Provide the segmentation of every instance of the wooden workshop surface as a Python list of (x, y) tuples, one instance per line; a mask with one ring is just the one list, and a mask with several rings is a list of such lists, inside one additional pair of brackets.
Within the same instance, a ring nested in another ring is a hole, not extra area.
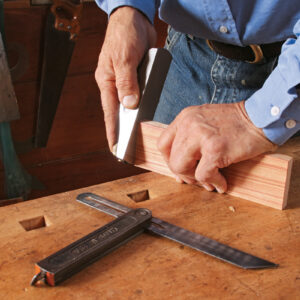
[[(287, 210), (281, 211), (227, 195), (222, 195), (206, 191), (202, 188), (180, 184), (171, 178), (153, 173), (146, 173), (123, 179), (0, 208), (0, 299), (233, 299), (300, 299), (300, 213), (299, 184), (300, 166), (295, 163)], [(74, 276), (55, 288), (46, 286), (30, 287), (29, 283), (34, 273), (34, 263), (110, 221), (112, 217), (76, 202), (74, 197), (83, 192), (93, 192), (131, 207), (146, 207), (152, 210), (154, 216), (252, 254), (279, 264), (278, 269), (252, 270), (244, 270), (220, 261), (201, 253), (160, 237), (143, 234)], [(43, 216), (48, 226), (26, 232), (19, 222)], [(149, 200), (136, 203), (126, 195), (148, 189), (150, 196)]]

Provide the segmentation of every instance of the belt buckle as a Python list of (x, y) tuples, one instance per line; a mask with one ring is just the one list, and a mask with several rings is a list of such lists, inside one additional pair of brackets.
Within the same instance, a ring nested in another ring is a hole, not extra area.
[(254, 60), (250, 61), (245, 61), (251, 64), (258, 64), (263, 62), (264, 60), (264, 55), (262, 50), (260, 46), (258, 45), (252, 44), (248, 46), (251, 48), (254, 55)]

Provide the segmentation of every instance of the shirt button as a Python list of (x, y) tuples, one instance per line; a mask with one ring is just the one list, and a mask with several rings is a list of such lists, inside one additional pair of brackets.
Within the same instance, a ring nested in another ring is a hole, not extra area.
[(273, 116), (277, 116), (279, 114), (280, 110), (278, 106), (273, 106), (271, 109), (271, 115)]
[(222, 33), (228, 33), (228, 28), (226, 26), (222, 25), (219, 27), (219, 31)]
[(291, 129), (295, 127), (296, 125), (296, 121), (292, 119), (291, 119), (287, 121), (286, 122), (285, 124), (286, 128)]

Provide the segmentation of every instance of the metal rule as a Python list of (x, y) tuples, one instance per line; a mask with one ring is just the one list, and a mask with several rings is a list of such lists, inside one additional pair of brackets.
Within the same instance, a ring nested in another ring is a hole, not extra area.
[[(175, 225), (166, 222), (157, 218), (152, 217), (150, 225), (146, 229), (146, 231), (154, 233), (199, 251), (239, 267), (246, 269), (255, 269), (276, 267), (279, 265), (260, 258), (223, 244), (199, 234), (190, 231)], [(113, 216), (115, 217), (119, 217), (125, 213), (128, 213), (131, 209), (123, 205), (97, 195), (90, 193), (78, 194), (77, 201)]]

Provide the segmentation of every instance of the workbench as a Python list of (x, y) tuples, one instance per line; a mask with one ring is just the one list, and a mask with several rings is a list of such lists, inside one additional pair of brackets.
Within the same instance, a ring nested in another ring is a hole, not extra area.
[[(176, 183), (174, 179), (150, 172), (131, 177), (0, 208), (0, 250), (1, 254), (0, 269), (0, 299), (181, 299), (300, 299), (300, 215), (299, 182), (300, 166), (295, 161), (287, 210), (281, 211), (227, 195), (208, 192), (199, 187)], [(277, 269), (251, 270), (244, 270), (164, 238), (144, 233), (56, 287), (41, 285), (31, 288), (30, 281), (34, 273), (34, 264), (49, 255), (112, 220), (112, 217), (76, 202), (75, 197), (82, 192), (91, 192), (131, 207), (145, 207), (151, 210), (153, 215), (159, 218), (278, 264)], [(135, 202), (132, 198), (140, 198), (142, 193), (145, 201)]]

